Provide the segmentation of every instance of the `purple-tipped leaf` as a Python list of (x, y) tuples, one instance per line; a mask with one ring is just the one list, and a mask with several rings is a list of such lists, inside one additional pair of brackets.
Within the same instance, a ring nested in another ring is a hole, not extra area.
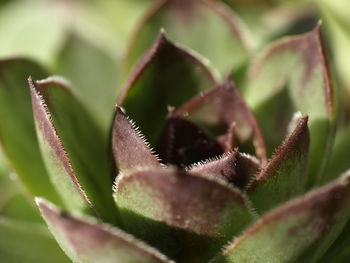
[(342, 230), (350, 215), (350, 174), (349, 174), (325, 186), (293, 200), (277, 208), (263, 217), (229, 245), (225, 249), (213, 262), (217, 263), (246, 262), (252, 263), (265, 262), (317, 262), (321, 255), (325, 252)]
[(112, 133), (112, 145), (114, 157), (118, 169), (121, 174), (128, 174), (133, 172), (139, 169), (160, 168), (161, 165), (157, 158), (143, 136), (140, 132), (136, 127), (133, 122), (128, 119), (121, 108), (117, 106), (116, 109)]
[(70, 199), (66, 192), (66, 187), (71, 194), (80, 183), (78, 192), (82, 193), (82, 188), (87, 196), (83, 199), (88, 199), (100, 217), (109, 222), (115, 222), (116, 218), (115, 204), (112, 198), (112, 187), (113, 183), (112, 170), (112, 161), (108, 150), (107, 139), (93, 121), (91, 117), (71, 91), (66, 82), (59, 78), (52, 77), (47, 79), (34, 82), (31, 78), (29, 81), (33, 99), (37, 125), (41, 149), (45, 159), (45, 164), (55, 183), (59, 184), (57, 189), (69, 205)]
[(45, 101), (44, 101), (43, 97), (37, 89), (33, 80), (29, 77), (30, 92), (31, 94), (34, 120), (36, 127), (39, 144), (44, 160), (49, 172), (50, 178), (52, 182), (64, 203), (67, 208), (73, 210), (85, 210), (88, 208), (92, 208), (92, 204), (86, 195), (81, 186), (72, 167), (71, 163), (54, 126)]
[(188, 167), (187, 170), (190, 174), (206, 176), (221, 179), (238, 187), (243, 188), (249, 181), (252, 176), (256, 173), (259, 168), (259, 164), (257, 160), (250, 157), (235, 150), (232, 152), (226, 153), (221, 156), (206, 160), (206, 161), (197, 163)]
[(73, 262), (96, 263), (132, 263), (136, 262), (141, 263), (170, 263), (172, 262), (159, 252), (131, 236), (125, 233), (121, 230), (106, 224), (100, 223), (90, 218), (79, 218), (61, 211), (56, 207), (41, 198), (37, 198), (36, 201), (40, 209), (41, 213), (49, 227), (52, 233), (61, 247)]
[(244, 88), (246, 101), (252, 107), (267, 141), (269, 154), (278, 146), (285, 136), (289, 121), (294, 112), (298, 111), (310, 117), (309, 124), (311, 137), (310, 150), (309, 177), (308, 182), (309, 186), (321, 181), (325, 163), (333, 137), (333, 129), (335, 112), (332, 85), (324, 49), (322, 44), (319, 24), (310, 33), (285, 38), (269, 46), (253, 63), (248, 72), (248, 78)]
[(234, 123), (235, 127), (234, 131), (237, 138), (241, 144), (247, 143), (248, 141), (252, 141), (255, 147), (255, 152), (263, 164), (266, 160), (266, 154), (264, 141), (258, 124), (253, 114), (243, 100), (234, 84), (230, 75), (220, 84), (216, 87), (198, 95), (175, 111), (174, 115), (179, 116), (186, 117), (212, 129), (224, 125), (229, 129)]
[(118, 104), (124, 107), (132, 119), (138, 124), (145, 135), (153, 146), (163, 127), (167, 112), (168, 106), (178, 107), (201, 91), (207, 89), (216, 83), (213, 74), (202, 59), (187, 50), (176, 45), (169, 41), (166, 37), (164, 31), (161, 31), (151, 48), (143, 56), (131, 74), (123, 90), (121, 91)]
[(304, 192), (307, 180), (306, 173), (309, 149), (309, 142), (310, 140), (308, 126), (307, 127), (308, 116), (299, 118), (296, 128), (288, 138), (278, 149), (266, 166), (261, 171), (257, 177), (250, 184), (247, 189), (248, 194), (259, 212), (263, 213), (279, 204), (284, 202), (291, 198)]
[(137, 172), (131, 175), (121, 177), (116, 181), (115, 194), (116, 202), (123, 216), (123, 222), (129, 231), (169, 254), (175, 259), (181, 262), (205, 262), (222, 246), (248, 225), (254, 218), (250, 211), (249, 204), (244, 195), (238, 190), (230, 186), (223, 181), (172, 169), (165, 170), (153, 170)]

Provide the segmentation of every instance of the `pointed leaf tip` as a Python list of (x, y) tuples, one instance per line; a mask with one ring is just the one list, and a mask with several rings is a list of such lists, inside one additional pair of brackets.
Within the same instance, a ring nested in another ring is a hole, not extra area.
[(55, 187), (60, 195), (66, 206), (72, 209), (84, 210), (84, 209), (93, 207), (81, 186), (72, 167), (70, 160), (59, 136), (52, 122), (52, 120), (46, 104), (45, 98), (37, 88), (35, 83), (30, 76), (28, 80), (31, 95), (34, 119), (36, 127), (39, 144), (46, 164), (49, 169), (48, 170)]
[(253, 202), (260, 212), (264, 212), (272, 208), (281, 203), (286, 201), (292, 197), (302, 193), (305, 188), (307, 180), (306, 174), (310, 136), (307, 124), (308, 122), (308, 116), (304, 116), (299, 119), (296, 127), (293, 132), (283, 144), (278, 149), (266, 166), (262, 170), (258, 176), (254, 179), (248, 187), (247, 190)]
[(222, 125), (224, 125), (229, 129), (235, 122), (235, 129), (233, 130), (238, 140), (242, 145), (251, 140), (255, 147), (255, 153), (260, 159), (262, 163), (266, 163), (266, 153), (264, 141), (258, 124), (254, 115), (248, 107), (239, 93), (232, 79), (231, 75), (229, 75), (222, 83), (207, 91), (196, 96), (178, 109), (174, 114), (181, 117), (188, 118), (205, 126), (209, 129), (215, 130)]
[(112, 133), (112, 145), (114, 157), (118, 168), (120, 173), (125, 175), (131, 173), (136, 170), (142, 168), (146, 169), (151, 168), (158, 168), (163, 167), (154, 154), (152, 150), (149, 146), (144, 137), (132, 121), (130, 121), (126, 115), (121, 107), (117, 106), (116, 109), (115, 116)]
[[(132, 119), (137, 122), (143, 132), (149, 140), (153, 147), (163, 127), (165, 118), (167, 114), (167, 108), (169, 105), (177, 107), (203, 90), (215, 85), (216, 81), (213, 73), (202, 58), (190, 51), (176, 45), (168, 40), (164, 34), (160, 33), (154, 43), (139, 61), (132, 72), (119, 96), (118, 104), (124, 107)], [(140, 111), (140, 105), (144, 109)]]
[(119, 263), (131, 263), (135, 262), (146, 263), (172, 263), (166, 257), (157, 251), (131, 236), (125, 233), (121, 230), (106, 224), (102, 224), (91, 218), (79, 218), (59, 210), (57, 207), (41, 198), (37, 198), (36, 201), (43, 216), (51, 231), (62, 248), (71, 259), (75, 262), (95, 263), (93, 262), (108, 263), (112, 262)]

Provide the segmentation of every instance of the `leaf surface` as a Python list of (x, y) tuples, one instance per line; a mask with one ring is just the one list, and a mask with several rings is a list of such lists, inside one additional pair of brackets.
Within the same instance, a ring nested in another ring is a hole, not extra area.
[(99, 215), (104, 219), (112, 223), (115, 219), (116, 212), (112, 196), (112, 179), (111, 162), (107, 142), (102, 134), (78, 100), (62, 80), (53, 78), (35, 82), (29, 78), (29, 83), (33, 100), (33, 109), (36, 120), (38, 133), (41, 144), (41, 149), (45, 157), (47, 167), (50, 172), (54, 182), (59, 183), (58, 187), (61, 195), (65, 198), (66, 204), (70, 205), (70, 198), (75, 201), (74, 206), (83, 206), (87, 203), (90, 203)]
[(61, 201), (51, 183), (43, 161), (40, 152), (35, 132), (35, 127), (31, 109), (31, 100), (27, 82), (27, 78), (31, 75), (36, 78), (43, 78), (47, 76), (47, 72), (35, 63), (25, 59), (0, 60), (0, 135), (1, 145), (4, 152), (8, 159), (10, 164), (29, 191), (34, 195), (40, 195), (58, 203)]
[(180, 42), (208, 58), (219, 71), (226, 74), (231, 70), (241, 65), (250, 56), (250, 45), (247, 30), (236, 14), (224, 4), (217, 1), (205, 0), (192, 0), (188, 1), (176, 0), (160, 0), (154, 2), (141, 21), (132, 38), (127, 58), (127, 68), (130, 68), (151, 43), (161, 28), (164, 28), (169, 34), (170, 39)]
[(67, 263), (71, 262), (59, 247), (56, 242), (48, 231), (45, 225), (41, 223), (32, 223), (10, 219), (4, 217), (0, 217), (0, 256), (2, 262), (11, 263), (24, 263), (28, 262), (45, 263), (49, 262), (56, 263)]
[(325, 252), (340, 233), (349, 218), (350, 212), (350, 175), (348, 174), (341, 178), (321, 188), (319, 188), (305, 195), (288, 202), (277, 208), (263, 217), (229, 245), (213, 262), (235, 262), (247, 262), (251, 263), (260, 262), (282, 263), (293, 262), (316, 262)]
[(56, 207), (41, 198), (37, 198), (36, 201), (44, 218), (48, 225), (52, 233), (61, 247), (71, 259), (73, 262), (92, 263), (98, 262), (103, 263), (108, 263), (112, 262), (119, 263), (132, 263), (136, 262), (145, 263), (168, 263), (172, 262), (154, 249), (144, 244), (121, 230), (106, 224), (100, 223), (90, 218), (79, 218), (61, 211)]
[(254, 152), (261, 160), (263, 164), (266, 160), (266, 153), (264, 141), (258, 124), (252, 112), (246, 105), (239, 93), (232, 80), (231, 74), (221, 83), (220, 85), (196, 96), (175, 111), (174, 115), (188, 118), (210, 130), (220, 130), (222, 125), (228, 130), (234, 123), (234, 132), (240, 144), (237, 145), (241, 152), (244, 146), (248, 141), (252, 141), (255, 148)]
[(75, 34), (72, 34), (68, 36), (57, 57), (56, 66), (56, 72), (66, 77), (72, 81), (72, 86), (77, 96), (93, 118), (96, 123), (101, 127), (106, 134), (109, 132), (111, 122), (113, 115), (113, 109), (117, 96), (117, 86), (118, 66), (115, 60), (107, 53), (98, 46), (91, 43), (87, 40)]
[(310, 148), (310, 159), (308, 173), (308, 185), (310, 186), (320, 181), (333, 137), (334, 115), (334, 104), (333, 93), (329, 71), (321, 39), (319, 24), (313, 31), (305, 34), (285, 38), (269, 46), (253, 63), (248, 73), (248, 79), (245, 85), (245, 97), (248, 103), (253, 109), (267, 141), (269, 154), (280, 144), (286, 133), (289, 121), (293, 113), (297, 111), (309, 116), (309, 124), (311, 141)]
[(278, 149), (272, 158), (252, 182), (248, 186), (247, 191), (253, 203), (260, 213), (263, 213), (284, 202), (295, 196), (304, 193), (307, 181), (306, 172), (308, 156), (309, 140), (310, 142), (309, 131), (307, 126), (308, 116), (299, 119), (298, 123), (294, 131)]
[(213, 74), (201, 58), (172, 43), (167, 39), (162, 31), (153, 45), (145, 54), (141, 59), (129, 78), (125, 87), (121, 92), (119, 99), (119, 104), (125, 108), (131, 118), (139, 125), (141, 130), (149, 140), (153, 146), (160, 133), (165, 121), (167, 114), (167, 109), (169, 106), (178, 107), (192, 97), (215, 84), (215, 79)]
[(204, 262), (209, 259), (229, 240), (255, 219), (250, 211), (249, 203), (239, 190), (229, 186), (225, 182), (202, 176), (191, 175), (185, 172), (172, 169), (142, 171), (117, 178), (115, 190), (115, 198), (122, 215), (125, 226), (128, 231), (148, 242), (179, 262)]
[(139, 169), (160, 168), (161, 165), (157, 157), (149, 146), (142, 134), (131, 120), (130, 121), (121, 108), (117, 106), (116, 109), (112, 133), (112, 144), (115, 161), (120, 174), (129, 174)]

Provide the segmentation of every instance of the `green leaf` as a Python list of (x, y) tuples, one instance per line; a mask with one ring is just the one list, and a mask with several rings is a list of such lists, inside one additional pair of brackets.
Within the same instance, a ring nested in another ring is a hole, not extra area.
[[(40, 148), (50, 176), (51, 181), (64, 202), (66, 207), (72, 210), (88, 210), (92, 205), (81, 186), (72, 167), (69, 157), (55, 128), (52, 121), (51, 115), (46, 104), (46, 101), (51, 102), (52, 98), (47, 98), (43, 99), (43, 97), (35, 85), (32, 79), (30, 77), (29, 82), (32, 99), (33, 111)], [(56, 85), (54, 88), (62, 88), (60, 83), (51, 82), (51, 86)]]
[(252, 142), (254, 148), (253, 153), (258, 156), (263, 164), (266, 162), (266, 151), (264, 141), (258, 124), (254, 115), (243, 100), (233, 82), (231, 74), (226, 78), (222, 83), (211, 89), (196, 96), (175, 111), (174, 115), (188, 118), (212, 131), (219, 130), (223, 125), (228, 130), (233, 123), (235, 125), (234, 132), (237, 139), (237, 143), (236, 147), (239, 147), (240, 151), (245, 152), (245, 144)]
[(237, 16), (224, 4), (218, 1), (206, 0), (190, 0), (185, 3), (180, 0), (155, 1), (155, 2), (146, 13), (135, 32), (130, 44), (126, 60), (127, 68), (130, 69), (139, 57), (152, 42), (161, 28), (165, 28), (169, 35), (170, 39), (177, 41), (202, 54), (210, 60), (217, 69), (224, 74), (241, 65), (250, 55), (247, 30)]
[[(57, 186), (66, 203), (71, 207), (83, 207), (90, 200), (92, 205), (98, 214), (104, 219), (110, 222), (115, 222), (116, 210), (112, 197), (112, 179), (111, 162), (107, 142), (84, 108), (61, 79), (49, 78), (47, 79), (35, 82), (29, 78), (29, 83), (33, 101), (33, 107), (41, 149), (45, 158), (47, 167), (50, 172), (52, 180)], [(72, 199), (72, 204), (68, 204), (71, 197)]]
[(119, 99), (119, 104), (125, 108), (129, 115), (140, 127), (142, 131), (152, 144), (154, 144), (164, 124), (168, 106), (178, 107), (190, 98), (215, 84), (215, 79), (212, 72), (207, 67), (202, 59), (194, 55), (172, 43), (166, 38), (162, 30), (156, 41), (153, 45), (142, 58), (130, 77), (125, 87), (121, 92)]
[(160, 168), (161, 166), (160, 162), (151, 149), (143, 136), (132, 121), (130, 121), (120, 107), (117, 106), (116, 109), (115, 116), (112, 133), (112, 145), (115, 161), (120, 174), (129, 174), (137, 170), (141, 169), (156, 168)]
[(132, 237), (121, 230), (106, 224), (100, 223), (90, 218), (79, 218), (61, 211), (56, 207), (40, 198), (37, 198), (36, 201), (44, 218), (46, 221), (52, 233), (61, 247), (71, 259), (73, 262), (86, 263), (112, 263), (110, 262), (119, 263), (172, 263), (166, 257), (155, 250)]
[(226, 182), (196, 175), (192, 175), (183, 171), (171, 169), (160, 169), (156, 170), (141, 171), (128, 175), (117, 177), (115, 187), (115, 199), (121, 213), (124, 225), (129, 232), (158, 248), (170, 257), (180, 262), (204, 262), (209, 259), (229, 240), (255, 219), (249, 208), (249, 204), (244, 195), (238, 190), (232, 187), (228, 186)]
[(350, 168), (350, 162), (348, 156), (348, 152), (350, 148), (350, 127), (347, 127), (337, 133), (335, 141), (332, 150), (326, 170), (324, 181), (329, 181), (336, 177), (337, 174), (344, 172)]
[(219, 263), (240, 263), (247, 262), (251, 263), (260, 262), (278, 263), (297, 262), (316, 262), (327, 250), (342, 230), (350, 215), (350, 173), (343, 177), (321, 188), (319, 188), (305, 195), (288, 202), (269, 213), (263, 217), (229, 245), (213, 262)]
[(58, 4), (50, 1), (13, 1), (0, 11), (0, 57), (14, 57), (23, 56), (32, 58), (46, 64), (50, 65), (56, 52), (57, 47), (63, 38), (67, 25), (67, 21), (66, 12), (62, 12), (62, 8), (58, 8)]
[(311, 141), (310, 148), (309, 176), (308, 183), (309, 187), (320, 180), (333, 138), (334, 103), (329, 73), (320, 35), (320, 24), (314, 30), (306, 34), (286, 38), (279, 41), (269, 47), (255, 60), (250, 69), (245, 87), (245, 98), (256, 114), (258, 121), (267, 140), (269, 154), (280, 143), (286, 134), (288, 124), (293, 113), (297, 111), (309, 116), (309, 124)]
[(350, 25), (350, 21), (349, 17), (346, 12), (350, 7), (349, 1), (345, 0), (337, 0), (336, 2), (328, 0), (313, 1), (320, 8), (321, 14), (325, 22), (325, 26), (327, 30), (328, 37), (327, 39), (331, 47), (332, 53), (336, 67), (337, 72), (336, 73), (339, 78), (344, 86), (344, 90), (348, 95), (350, 91), (350, 77), (348, 71), (349, 66), (349, 62), (347, 58), (350, 54), (350, 35), (348, 29)]
[(41, 263), (69, 263), (70, 261), (59, 247), (48, 231), (44, 224), (24, 222), (16, 220), (0, 217), (0, 257), (2, 262), (11, 263), (26, 263), (30, 262)]
[(308, 116), (299, 119), (295, 130), (277, 150), (272, 158), (252, 182), (247, 186), (247, 191), (258, 212), (263, 213), (284, 202), (291, 198), (303, 193), (305, 190), (307, 180), (306, 173), (309, 144), (309, 131), (307, 126)]
[(0, 60), (0, 139), (3, 150), (8, 159), (10, 164), (29, 191), (34, 195), (40, 195), (53, 201), (60, 202), (55, 190), (52, 186), (41, 156), (35, 132), (35, 128), (31, 108), (31, 101), (27, 81), (28, 76), (31, 75), (36, 78), (43, 78), (47, 76), (46, 71), (33, 62), (23, 59), (11, 59), (9, 60)]
[(107, 134), (110, 128), (110, 124), (112, 119), (114, 106), (117, 96), (117, 86), (118, 66), (115, 60), (100, 48), (75, 34), (71, 34), (67, 38), (66, 42), (57, 55), (56, 68), (56, 72), (66, 77), (72, 81), (72, 88), (77, 96), (99, 126), (103, 128), (103, 131)]

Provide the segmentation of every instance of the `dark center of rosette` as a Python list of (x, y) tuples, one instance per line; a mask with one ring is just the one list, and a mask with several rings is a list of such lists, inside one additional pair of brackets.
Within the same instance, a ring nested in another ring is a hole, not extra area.
[(194, 123), (188, 120), (178, 117), (169, 117), (167, 120), (157, 143), (156, 150), (161, 160), (165, 164), (173, 164), (182, 167), (220, 155), (224, 153), (224, 149), (216, 140), (211, 138), (206, 132)]

